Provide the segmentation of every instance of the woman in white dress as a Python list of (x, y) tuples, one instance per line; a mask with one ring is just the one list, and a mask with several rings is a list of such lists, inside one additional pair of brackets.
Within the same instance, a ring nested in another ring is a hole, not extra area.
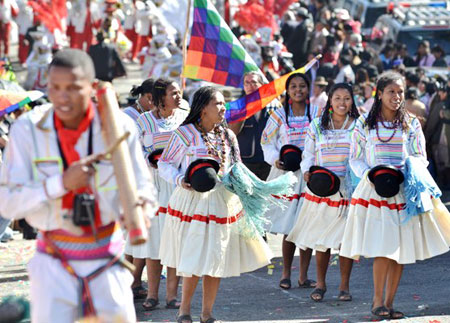
[(144, 81), (141, 85), (137, 86), (133, 86), (130, 92), (130, 95), (137, 98), (134, 104), (124, 109), (123, 112), (130, 116), (135, 122), (141, 114), (147, 111), (153, 110), (154, 106), (152, 100), (152, 94), (154, 82), (154, 79), (150, 78)]
[(218, 171), (219, 178), (228, 173), (232, 165), (239, 160), (238, 144), (234, 133), (224, 124), (225, 102), (222, 93), (214, 87), (201, 87), (194, 95), (190, 112), (184, 123), (173, 134), (158, 164), (159, 175), (167, 181), (177, 185), (169, 201), (160, 249), (161, 263), (177, 269), (177, 274), (183, 276), (182, 299), (177, 322), (192, 322), (191, 311), (191, 301), (200, 277), (203, 283), (202, 311), (199, 321), (211, 323), (215, 321), (212, 315), (212, 310), (219, 287), (220, 278), (238, 276), (242, 273), (255, 270), (270, 263), (271, 253), (269, 247), (257, 233), (250, 237), (241, 234), (240, 225), (245, 223), (241, 217), (245, 216), (238, 196), (225, 189), (219, 181), (212, 190), (204, 192), (197, 192), (185, 181), (191, 177), (190, 173), (184, 176), (191, 163), (200, 159), (213, 159), (219, 164)]
[[(402, 76), (394, 71), (381, 74), (376, 86), (377, 90), (373, 107), (369, 113), (360, 117), (357, 122), (353, 133), (349, 164), (354, 173), (361, 179), (352, 197), (340, 251), (341, 256), (357, 259), (361, 256), (374, 258), (373, 267), (374, 289), (372, 312), (376, 317), (398, 319), (404, 317), (403, 313), (394, 309), (394, 299), (401, 277), (404, 264), (414, 263), (418, 260), (424, 260), (448, 252), (450, 243), (450, 215), (438, 197), (431, 199), (430, 194), (422, 194), (421, 203), (431, 205), (430, 210), (409, 218), (405, 206), (405, 185), (403, 181), (405, 170), (405, 164), (413, 160), (420, 165), (420, 173), (427, 172), (427, 163), (424, 136), (418, 119), (408, 115), (404, 107), (405, 82)], [(390, 183), (386, 185), (378, 185), (378, 179), (389, 177)], [(380, 165), (386, 165), (383, 170)]]
[[(276, 109), (269, 118), (262, 135), (261, 142), (265, 161), (272, 166), (267, 180), (270, 180), (288, 172), (280, 160), (280, 149), (286, 145), (293, 145), (303, 151), (306, 134), (310, 122), (320, 114), (316, 106), (311, 106), (309, 102), (310, 82), (307, 76), (301, 73), (294, 73), (286, 80), (286, 96), (283, 108)], [(269, 232), (283, 234), (282, 250), (283, 256), (283, 271), (279, 286), (282, 290), (291, 288), (291, 270), (295, 249), (295, 244), (286, 240), (287, 236), (291, 231), (296, 221), (298, 214), (297, 210), (302, 201), (301, 195), (304, 189), (304, 183), (299, 164), (297, 170), (293, 173), (298, 177), (298, 182), (294, 188), (295, 194), (291, 196), (285, 196), (285, 208), (277, 207), (271, 207), (266, 214), (272, 223)], [(300, 274), (298, 282), (299, 286), (305, 288), (314, 288), (316, 282), (307, 278), (307, 273), (313, 249), (300, 250)]]
[[(351, 143), (351, 134), (354, 129), (355, 121), (360, 116), (353, 97), (352, 87), (345, 83), (338, 83), (331, 87), (326, 105), (321, 117), (314, 119), (310, 125), (306, 139), (301, 166), (305, 181), (309, 184), (305, 189), (304, 199), (300, 209), (297, 221), (287, 239), (304, 251), (308, 248), (316, 250), (317, 280), (317, 285), (310, 297), (315, 301), (321, 301), (327, 289), (325, 280), (329, 262), (331, 249), (339, 249), (341, 244), (351, 192), (349, 187), (345, 185), (349, 178), (348, 162)], [(338, 300), (345, 301), (350, 301), (352, 297), (349, 291), (349, 281), (353, 260), (345, 257), (340, 257), (341, 282)], [(333, 179), (328, 183), (327, 178)]]
[[(157, 79), (153, 86), (152, 97), (155, 110), (142, 113), (137, 120), (138, 129), (145, 156), (153, 176), (154, 184), (158, 192), (158, 198), (159, 208), (155, 216), (151, 222), (151, 226), (149, 230), (149, 238), (146, 243), (138, 246), (131, 246), (132, 253), (134, 258), (146, 259), (148, 282), (148, 290), (146, 299), (143, 304), (144, 309), (149, 310), (155, 309), (159, 303), (158, 293), (162, 269), (160, 261), (160, 241), (167, 209), (169, 199), (175, 187), (174, 184), (169, 183), (160, 177), (157, 166), (157, 161), (163, 150), (167, 145), (172, 134), (181, 124), (188, 114), (188, 110), (183, 109), (181, 106), (182, 99), (179, 85), (175, 82), (165, 79)], [(166, 294), (166, 308), (173, 309), (179, 308), (179, 304), (176, 300), (179, 277), (177, 277), (175, 268), (167, 267)]]

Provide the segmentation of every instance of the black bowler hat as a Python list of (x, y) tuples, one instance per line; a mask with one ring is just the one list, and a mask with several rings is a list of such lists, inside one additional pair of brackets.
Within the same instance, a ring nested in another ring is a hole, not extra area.
[(302, 157), (302, 152), (300, 148), (294, 145), (287, 144), (282, 147), (280, 151), (280, 155), (279, 159), (283, 164), (285, 170), (294, 172), (300, 169), (300, 164)]
[(325, 197), (330, 196), (335, 194), (339, 191), (340, 185), (340, 180), (338, 176), (333, 172), (324, 167), (318, 166), (311, 166), (309, 171), (310, 173), (310, 178), (307, 184), (308, 188), (316, 195), (321, 197)]
[(402, 172), (396, 168), (392, 166), (384, 165), (380, 165), (375, 167), (370, 170), (368, 176), (370, 181), (374, 184), (377, 194), (385, 198), (389, 198), (394, 196), (399, 193), (400, 185), (404, 180), (404, 176)]
[(206, 192), (212, 190), (215, 186), (218, 181), (217, 173), (220, 167), (218, 162), (212, 159), (198, 159), (191, 163), (186, 171), (185, 176), (185, 182), (191, 184), (192, 188), (196, 191), (201, 192)]
[(154, 166), (157, 167), (157, 165), (158, 161), (162, 154), (163, 150), (164, 149), (157, 149), (151, 153), (148, 157), (149, 162)]

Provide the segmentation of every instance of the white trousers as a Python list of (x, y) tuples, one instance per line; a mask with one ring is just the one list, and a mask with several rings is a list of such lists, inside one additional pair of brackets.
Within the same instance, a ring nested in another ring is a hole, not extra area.
[[(28, 264), (28, 268), (31, 284), (31, 318), (33, 323), (72, 323), (79, 319), (79, 309), (80, 289), (78, 280), (68, 273), (59, 260), (48, 255), (37, 252)], [(131, 286), (133, 279), (132, 274), (122, 266), (116, 264), (102, 273), (97, 277), (90, 281), (89, 285), (95, 309), (102, 322), (111, 322), (115, 321), (126, 322), (136, 322), (136, 317)], [(107, 258), (98, 260), (78, 261), (70, 261), (71, 265), (80, 277), (86, 276), (101, 266), (107, 263)]]

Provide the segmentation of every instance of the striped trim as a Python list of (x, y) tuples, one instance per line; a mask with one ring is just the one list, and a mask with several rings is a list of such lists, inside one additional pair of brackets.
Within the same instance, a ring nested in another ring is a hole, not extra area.
[(192, 221), (196, 221), (203, 222), (207, 224), (211, 222), (215, 222), (217, 224), (229, 224), (234, 223), (240, 218), (244, 215), (243, 210), (240, 211), (237, 215), (225, 217), (218, 217), (215, 215), (211, 215), (206, 216), (198, 214), (194, 214), (193, 216), (189, 215), (185, 215), (180, 211), (172, 209), (169, 205), (168, 210), (168, 214), (174, 217), (179, 218), (181, 222), (186, 222), (191, 223)]
[(160, 213), (165, 213), (163, 214), (167, 213), (167, 208), (163, 207), (160, 206), (158, 210), (156, 211), (155, 216), (159, 216)]
[(305, 193), (304, 196), (305, 194), (304, 198), (307, 200), (318, 204), (325, 203), (330, 207), (334, 207), (347, 206), (349, 205), (349, 201), (345, 199), (341, 199), (338, 201), (334, 201), (327, 197), (321, 197), (314, 195), (310, 195), (312, 194)]
[(356, 199), (352, 197), (351, 204), (352, 205), (360, 205), (367, 208), (370, 205), (380, 208), (382, 207), (386, 207), (390, 209), (390, 210), (394, 210), (401, 211), (405, 209), (405, 203), (397, 204), (398, 203), (393, 203), (389, 204), (387, 201), (383, 200), (379, 201), (380, 200), (371, 199), (368, 201), (364, 199), (360, 198)]
[(291, 196), (282, 195), (281, 197), (277, 195), (271, 195), (277, 199), (283, 199), (288, 201), (299, 200), (301, 198), (305, 197), (305, 193), (301, 193), (299, 196), (299, 194), (289, 195)]
[[(118, 223), (114, 222), (98, 229), (96, 242), (94, 234), (85, 234), (78, 236), (72, 234), (64, 230), (60, 229), (46, 232), (47, 236), (65, 259), (70, 260), (87, 260), (109, 258), (121, 252), (123, 245), (123, 239)], [(53, 255), (50, 246), (48, 246), (43, 237), (43, 233), (39, 233), (37, 243), (37, 250), (40, 252)]]

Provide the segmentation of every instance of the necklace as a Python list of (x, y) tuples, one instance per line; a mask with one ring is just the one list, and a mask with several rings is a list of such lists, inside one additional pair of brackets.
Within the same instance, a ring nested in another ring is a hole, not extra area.
[(195, 126), (199, 131), (202, 138), (207, 148), (208, 154), (209, 155), (218, 157), (220, 161), (220, 167), (222, 168), (225, 163), (226, 154), (225, 149), (225, 130), (221, 131), (220, 126), (214, 127), (214, 137), (221, 143), (219, 149), (211, 140), (208, 135), (200, 124), (196, 123)]
[(144, 108), (142, 106), (139, 102), (139, 100), (136, 100), (136, 110), (141, 114), (145, 112)]
[(392, 126), (386, 125), (385, 124), (381, 117), (378, 117), (379, 121), (381, 121), (382, 126), (386, 129), (392, 130), (393, 128), (393, 131), (391, 135), (387, 140), (381, 139), (380, 135), (379, 134), (379, 130), (378, 121), (376, 124), (376, 132), (378, 140), (379, 140), (384, 143), (387, 143), (391, 141), (395, 135), (399, 126), (399, 124), (397, 120), (391, 123), (393, 124)]
[[(335, 128), (333, 120), (331, 116), (330, 120), (332, 131), (327, 130), (326, 141), (326, 149), (330, 150), (336, 148), (338, 139), (339, 139), (340, 135), (341, 134), (335, 131), (336, 130), (344, 130), (349, 120), (349, 115), (347, 114), (346, 118), (342, 126), (338, 129)], [(330, 140), (328, 139), (331, 139), (331, 143), (330, 145)]]

